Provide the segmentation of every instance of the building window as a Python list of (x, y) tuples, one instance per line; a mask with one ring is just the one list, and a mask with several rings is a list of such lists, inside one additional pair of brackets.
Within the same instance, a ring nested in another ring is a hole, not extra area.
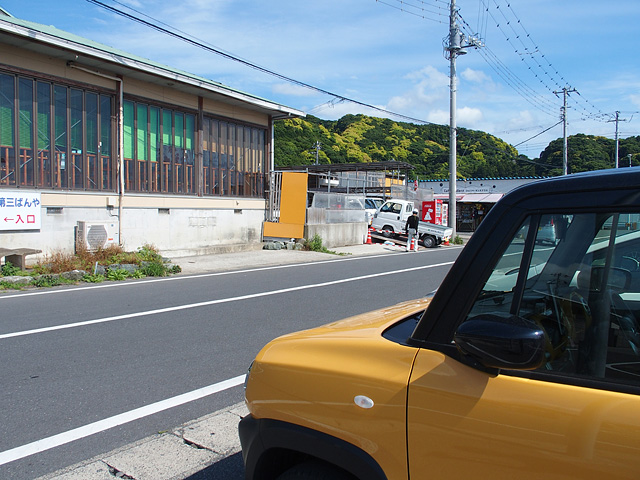
[[(117, 167), (115, 137), (114, 96), (21, 75), (0, 73), (0, 186), (102, 191), (115, 191)], [(266, 129), (233, 123), (205, 116), (203, 125), (197, 125), (197, 117), (192, 113), (126, 100), (123, 105), (123, 152), (125, 191), (179, 194), (260, 197), (264, 196), (265, 148)], [(202, 138), (196, 137), (196, 131), (202, 129)]]
[(202, 128), (202, 164), (196, 163), (196, 116), (192, 114), (130, 101), (124, 101), (124, 129), (125, 191), (178, 193), (194, 195), (198, 193), (198, 173), (202, 171), (202, 191), (204, 195), (214, 195), (260, 197), (264, 195), (265, 130), (230, 123), (205, 116)]
[(264, 196), (265, 147), (265, 130), (234, 124), (205, 117), (203, 128), (203, 189), (204, 195), (227, 195), (253, 197), (260, 197)]
[(113, 161), (111, 157), (112, 97), (94, 92), (71, 88), (23, 76), (0, 74), (0, 185), (16, 187), (61, 188), (92, 190), (113, 190)]

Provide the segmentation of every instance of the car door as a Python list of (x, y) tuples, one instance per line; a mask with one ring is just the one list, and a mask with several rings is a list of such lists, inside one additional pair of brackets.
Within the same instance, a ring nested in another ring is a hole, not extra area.
[[(632, 260), (640, 250), (640, 231), (637, 226), (623, 225), (619, 212), (579, 213), (568, 215), (533, 215), (524, 222), (486, 278), (480, 279), (484, 286), (461, 322), (481, 315), (516, 316), (534, 321), (545, 333), (545, 364), (533, 371), (500, 370), (493, 371), (466, 364), (460, 356), (446, 354), (451, 344), (435, 349), (422, 348), (417, 355), (410, 381), (408, 400), (408, 450), (410, 478), (499, 478), (538, 479), (638, 478), (640, 470), (640, 343), (637, 302), (640, 295), (639, 269)], [(554, 243), (538, 241), (545, 232), (537, 227), (551, 223), (555, 225), (557, 238)]]
[(388, 226), (393, 227), (395, 233), (402, 231), (403, 227), (402, 222), (402, 218), (404, 205), (400, 202), (389, 200), (383, 204), (377, 214), (376, 224), (381, 228)]

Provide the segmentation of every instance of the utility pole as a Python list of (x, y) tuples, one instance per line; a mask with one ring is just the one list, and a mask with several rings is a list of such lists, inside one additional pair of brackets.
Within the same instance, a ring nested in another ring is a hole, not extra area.
[(482, 46), (480, 41), (475, 38), (468, 38), (468, 45), (462, 45), (465, 41), (465, 36), (461, 33), (457, 23), (457, 10), (455, 0), (451, 0), (450, 7), (450, 26), (448, 39), (448, 43), (445, 47), (445, 56), (450, 62), (450, 145), (449, 174), (449, 225), (452, 229), (452, 239), (456, 238), (456, 219), (457, 215), (456, 208), (456, 189), (457, 167), (457, 136), (456, 113), (457, 77), (456, 72), (456, 58), (460, 55), (466, 54), (465, 48), (473, 46), (478, 47)]
[(627, 121), (627, 119), (619, 119), (620, 113), (621, 112), (617, 111), (615, 113), (615, 119), (607, 121), (610, 122), (615, 122), (616, 126), (615, 127), (615, 168), (619, 168), (619, 130), (618, 126), (620, 121)]
[(615, 169), (619, 168), (619, 132), (618, 128), (619, 122), (619, 116), (620, 112), (616, 110), (615, 115), (615, 125), (616, 123), (615, 132)]
[[(563, 95), (563, 107), (561, 107), (561, 119), (563, 122), (563, 175), (567, 176), (568, 172), (568, 157), (567, 122), (567, 99), (568, 93), (576, 92), (575, 88), (569, 89), (565, 86), (562, 91)], [(556, 91), (552, 92), (557, 95), (562, 92)]]
[(321, 143), (318, 141), (317, 140), (313, 148), (315, 149), (315, 165), (318, 165), (319, 163), (319, 152), (321, 149)]

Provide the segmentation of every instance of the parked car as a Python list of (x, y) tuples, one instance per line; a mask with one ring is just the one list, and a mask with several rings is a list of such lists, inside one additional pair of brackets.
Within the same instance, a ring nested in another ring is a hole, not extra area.
[[(638, 479), (640, 466), (640, 229), (618, 226), (640, 212), (640, 169), (624, 169), (573, 175), (534, 182), (511, 192), (495, 205), (461, 253), (434, 295), (274, 339), (258, 353), (248, 373), (245, 394), (250, 414), (241, 421), (239, 430), (247, 479), (342, 479), (381, 480), (446, 478), (451, 479)], [(555, 241), (540, 243), (544, 228), (553, 218)]]
[(369, 225), (373, 217), (382, 205), (384, 203), (383, 199), (374, 197), (366, 197), (365, 202), (366, 220)]

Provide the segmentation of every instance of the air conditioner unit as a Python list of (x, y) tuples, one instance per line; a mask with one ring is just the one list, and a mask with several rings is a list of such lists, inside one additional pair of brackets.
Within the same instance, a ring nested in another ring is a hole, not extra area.
[(89, 251), (94, 251), (112, 245), (119, 245), (118, 230), (118, 225), (114, 222), (98, 222), (78, 221), (76, 232), (76, 249), (82, 245)]

